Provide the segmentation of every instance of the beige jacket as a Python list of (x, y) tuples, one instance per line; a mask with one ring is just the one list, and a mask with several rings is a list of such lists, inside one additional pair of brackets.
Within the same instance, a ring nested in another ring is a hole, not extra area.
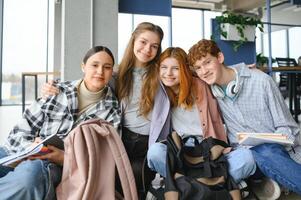
[(115, 199), (115, 165), (117, 168), (122, 187), (125, 200), (134, 200), (138, 199), (134, 176), (123, 144), (115, 129), (106, 121), (97, 119), (93, 119), (82, 123), (69, 134), (65, 140), (65, 150), (62, 180), (56, 191), (58, 200), (69, 200), (102, 200)]

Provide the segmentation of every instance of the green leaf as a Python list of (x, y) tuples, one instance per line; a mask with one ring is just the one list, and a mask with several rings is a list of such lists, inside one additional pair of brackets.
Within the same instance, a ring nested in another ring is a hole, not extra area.
[(255, 26), (255, 29), (257, 26), (262, 33), (264, 31), (262, 26), (264, 26), (260, 19), (255, 18), (251, 17), (245, 16), (228, 11), (224, 11), (221, 16), (218, 16), (215, 18), (219, 26), (217, 26), (217, 30), (219, 34), (226, 38), (227, 38), (228, 33), (226, 31), (222, 31), (221, 26), (225, 27), (224, 26), (225, 22), (230, 24), (235, 25), (236, 28), (240, 37), (239, 41), (233, 43), (233, 47), (234, 51), (237, 51), (240, 46), (244, 44), (247, 40), (247, 39), (244, 34), (244, 29), (245, 29), (247, 25)]

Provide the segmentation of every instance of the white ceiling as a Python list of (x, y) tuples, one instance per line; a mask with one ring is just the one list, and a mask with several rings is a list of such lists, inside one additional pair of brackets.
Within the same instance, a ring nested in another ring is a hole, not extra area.
[[(185, 8), (204, 9), (215, 11), (222, 11), (229, 10), (235, 12), (255, 15), (259, 17), (259, 18), (263, 18), (263, 21), (266, 21), (265, 16), (266, 18), (266, 0), (172, 0), (173, 6)], [(297, 6), (298, 5), (292, 5), (289, 0), (271, 0), (271, 11), (272, 23), (278, 23), (289, 24), (300, 25), (301, 21), (301, 5)]]
[[(265, 8), (266, 4), (266, 0), (172, 0), (172, 2), (173, 6), (189, 8), (195, 8), (212, 10), (217, 11), (222, 11), (229, 10), (237, 12), (245, 13), (248, 12), (255, 13), (259, 9)], [(271, 7), (276, 6), (280, 4), (283, 6), (288, 7), (293, 7), (296, 9), (297, 7), (289, 3), (289, 0), (271, 0)]]
[(207, 9), (212, 10), (221, 11), (226, 10), (243, 11), (247, 11), (251, 10), (260, 6), (263, 6), (265, 1), (261, 0), (172, 0), (172, 4), (175, 6), (193, 8)]

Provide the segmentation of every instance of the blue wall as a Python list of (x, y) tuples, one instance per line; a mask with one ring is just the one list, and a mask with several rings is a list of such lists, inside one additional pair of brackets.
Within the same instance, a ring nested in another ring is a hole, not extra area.
[(119, 0), (119, 12), (124, 13), (140, 14), (149, 15), (167, 16), (171, 16), (171, 6), (172, 8), (171, 0)]
[(214, 36), (216, 42), (219, 47), (223, 53), (225, 57), (225, 64), (227, 65), (231, 65), (243, 62), (247, 64), (251, 64), (256, 62), (256, 45), (255, 41), (253, 42), (247, 42), (238, 48), (238, 50), (236, 53), (233, 49), (233, 41), (230, 41), (220, 40), (220, 35), (217, 30), (219, 30), (217, 28), (218, 24), (214, 18), (212, 21), (212, 32)]

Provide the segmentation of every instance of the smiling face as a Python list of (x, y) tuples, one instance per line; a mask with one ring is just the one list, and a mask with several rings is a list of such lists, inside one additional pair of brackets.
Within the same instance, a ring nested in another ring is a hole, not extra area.
[(159, 72), (161, 81), (162, 81), (165, 86), (170, 87), (176, 94), (178, 91), (178, 90), (180, 82), (180, 71), (179, 73), (180, 68), (179, 63), (176, 58), (171, 57), (167, 57), (169, 58), (165, 58), (160, 64)]
[(84, 72), (84, 80), (85, 84), (89, 91), (94, 92), (100, 91), (109, 81), (111, 79), (113, 70), (113, 62), (112, 58), (109, 54), (104, 51), (99, 51), (101, 52), (96, 53), (90, 57), (88, 59), (85, 64), (83, 62), (82, 67), (82, 68)]
[(215, 84), (219, 84), (219, 83), (222, 78), (222, 70), (224, 59), (224, 57), (222, 53), (218, 53), (218, 55), (217, 57), (210, 55), (212, 54), (207, 53), (205, 57), (202, 57), (196, 61), (193, 65), (193, 67), (197, 74), (200, 79), (204, 81), (208, 84), (210, 85)]
[(155, 57), (156, 56), (159, 49), (160, 43), (160, 39), (157, 33), (150, 31), (145, 31), (140, 34), (137, 37), (134, 42), (134, 47), (133, 51), (136, 58), (135, 65), (136, 66), (142, 67), (146, 66), (148, 62), (152, 61)]

